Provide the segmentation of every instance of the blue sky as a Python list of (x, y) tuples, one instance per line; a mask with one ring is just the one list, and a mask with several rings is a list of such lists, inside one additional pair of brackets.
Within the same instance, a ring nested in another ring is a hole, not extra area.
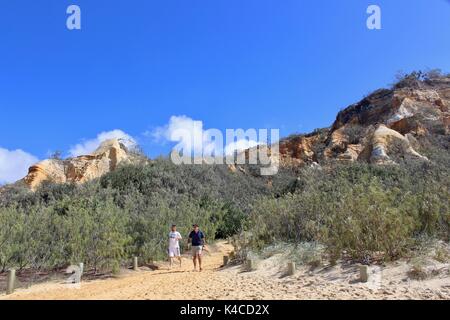
[[(0, 182), (8, 180), (6, 171), (20, 175), (24, 169), (13, 166), (19, 149), (30, 156), (25, 163), (47, 157), (50, 151), (61, 150), (67, 155), (78, 146), (95, 142), (99, 133), (120, 130), (139, 142), (150, 156), (168, 153), (173, 144), (153, 139), (151, 133), (167, 124), (172, 116), (184, 116), (203, 122), (204, 128), (280, 128), (282, 136), (330, 125), (338, 111), (375, 89), (389, 85), (398, 71), (432, 68), (450, 71), (450, 2), (443, 0), (317, 0), (313, 1), (299, 0), (130, 0), (126, 1), (86, 0), (16, 0), (0, 2)], [(367, 30), (366, 25), (366, 9), (371, 4), (380, 5), (382, 12), (382, 30)], [(66, 8), (73, 3), (81, 7), (82, 30), (69, 31), (66, 27)]]

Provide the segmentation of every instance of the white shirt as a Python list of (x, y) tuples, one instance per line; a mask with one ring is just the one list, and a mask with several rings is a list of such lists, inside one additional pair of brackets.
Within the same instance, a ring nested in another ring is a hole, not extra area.
[(172, 248), (179, 248), (179, 240), (183, 239), (182, 238), (180, 233), (178, 232), (172, 232), (172, 230), (169, 234), (169, 247)]

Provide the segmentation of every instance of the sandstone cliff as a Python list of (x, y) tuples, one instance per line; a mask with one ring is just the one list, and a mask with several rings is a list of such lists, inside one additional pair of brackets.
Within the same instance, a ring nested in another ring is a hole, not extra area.
[(58, 183), (82, 183), (99, 177), (107, 173), (116, 169), (119, 164), (124, 163), (131, 163), (137, 160), (137, 156), (133, 155), (125, 146), (116, 139), (112, 139), (103, 142), (96, 151), (89, 155), (85, 155), (74, 158), (70, 158), (62, 160), (56, 159), (51, 159), (45, 160), (30, 167), (28, 175), (22, 181), (32, 189), (35, 190), (42, 182), (47, 181)]
[(388, 164), (395, 163), (395, 159), (407, 157), (411, 157), (426, 161), (428, 159), (416, 150), (428, 144), (436, 144), (435, 136), (446, 145), (436, 146), (448, 149), (450, 126), (450, 76), (420, 77), (415, 75), (406, 78), (398, 83), (391, 89), (382, 89), (373, 93), (359, 102), (350, 106), (338, 113), (336, 120), (330, 128), (319, 130), (307, 135), (298, 135), (289, 137), (280, 141), (280, 151), (282, 163), (287, 166), (323, 163), (334, 160), (347, 162), (362, 161), (379, 164)]

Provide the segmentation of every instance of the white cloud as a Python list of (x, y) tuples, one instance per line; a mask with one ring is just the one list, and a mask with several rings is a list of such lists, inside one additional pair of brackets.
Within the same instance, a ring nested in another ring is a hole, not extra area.
[[(144, 133), (147, 136), (152, 137), (154, 141), (159, 143), (172, 142), (176, 142), (178, 143), (177, 147), (195, 155), (201, 155), (203, 150), (209, 154), (211, 150), (215, 150), (218, 153), (227, 155), (232, 154), (235, 150), (240, 151), (257, 146), (259, 142), (249, 139), (240, 139), (227, 145), (223, 148), (225, 141), (211, 141), (211, 135), (218, 134), (220, 130), (214, 129), (205, 130), (202, 121), (193, 119), (184, 115), (179, 116), (172, 116), (166, 126), (158, 127), (152, 131)], [(224, 139), (226, 135), (225, 133), (221, 133)]]
[(38, 162), (39, 160), (34, 156), (30, 154), (19, 149), (12, 151), (2, 148), (0, 148), (0, 184), (16, 182), (27, 175), (29, 167)]
[(131, 148), (137, 144), (135, 139), (121, 130), (117, 129), (115, 130), (99, 133), (96, 138), (87, 140), (70, 148), (69, 153), (70, 157), (75, 157), (83, 155), (87, 155), (93, 153), (100, 145), (103, 142), (110, 139), (119, 139), (126, 147)]
[(167, 125), (155, 129), (151, 132), (147, 133), (147, 135), (152, 137), (155, 142), (179, 142), (178, 147), (182, 148), (182, 149), (195, 154), (201, 154), (205, 139), (202, 121), (195, 120), (183, 115), (181, 116), (172, 116)]
[(240, 140), (230, 143), (226, 146), (225, 150), (225, 154), (228, 155), (232, 155), (235, 151), (240, 152), (244, 151), (244, 150), (252, 148), (257, 146), (261, 143), (259, 143), (253, 140), (244, 139), (240, 139)]

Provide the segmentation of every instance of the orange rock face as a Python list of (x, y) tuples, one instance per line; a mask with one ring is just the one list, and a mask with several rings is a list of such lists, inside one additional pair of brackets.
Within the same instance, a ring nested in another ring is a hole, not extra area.
[(300, 165), (316, 161), (315, 157), (314, 147), (320, 139), (320, 137), (317, 133), (317, 135), (304, 136), (300, 136), (285, 140), (280, 142), (279, 146), (279, 150), (282, 162), (286, 164)]
[(427, 158), (420, 154), (415, 148), (420, 148), (420, 141), (424, 141), (432, 135), (450, 134), (450, 77), (442, 77), (425, 82), (420, 82), (418, 87), (407, 87), (378, 90), (361, 101), (348, 107), (340, 112), (330, 129), (325, 129), (325, 139), (324, 132), (304, 136), (300, 135), (285, 139), (280, 142), (280, 152), (283, 165), (300, 165), (337, 160), (346, 162), (363, 161), (380, 164), (395, 163), (392, 158), (408, 156), (427, 161)]

